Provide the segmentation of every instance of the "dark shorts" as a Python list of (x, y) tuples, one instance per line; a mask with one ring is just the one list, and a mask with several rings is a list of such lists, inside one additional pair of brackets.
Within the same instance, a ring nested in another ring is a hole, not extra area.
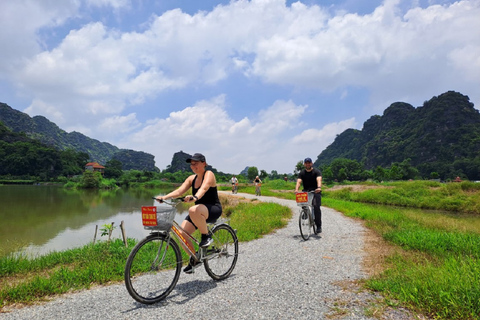
[[(207, 207), (209, 214), (209, 218), (205, 221), (208, 223), (215, 223), (217, 219), (221, 216), (222, 212), (222, 208), (220, 204), (202, 204)], [(189, 215), (187, 215), (185, 219), (186, 220), (190, 222), (196, 228), (194, 229), (198, 229), (196, 225), (194, 224)]]

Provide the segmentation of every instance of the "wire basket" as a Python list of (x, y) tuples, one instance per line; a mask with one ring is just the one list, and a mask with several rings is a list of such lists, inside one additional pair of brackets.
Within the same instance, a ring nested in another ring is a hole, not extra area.
[(172, 226), (176, 211), (175, 207), (165, 206), (143, 206), (142, 209), (142, 221), (145, 229), (150, 230), (169, 231)]

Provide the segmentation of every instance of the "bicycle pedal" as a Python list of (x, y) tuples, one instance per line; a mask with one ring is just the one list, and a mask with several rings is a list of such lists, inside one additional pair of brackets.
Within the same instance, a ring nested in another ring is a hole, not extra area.
[(214, 253), (218, 253), (222, 250), (215, 248), (208, 248), (210, 249), (206, 250), (206, 255), (209, 255)]

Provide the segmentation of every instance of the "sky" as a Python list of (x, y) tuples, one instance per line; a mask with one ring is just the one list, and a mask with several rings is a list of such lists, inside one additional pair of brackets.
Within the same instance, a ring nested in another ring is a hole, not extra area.
[(394, 102), (406, 102), (418, 107), (431, 98), (451, 90), (467, 95), (478, 110), (480, 103), (480, 0), (445, 1), (441, 0), (328, 0), (320, 1), (250, 0), (231, 1), (153, 0), (0, 0), (0, 101), (31, 116), (42, 115), (67, 132), (77, 131), (91, 138), (123, 148), (146, 152), (155, 156), (156, 166), (162, 170), (169, 165), (175, 152), (203, 153), (210, 165), (223, 172), (237, 174), (249, 165), (269, 172), (292, 173), (297, 163), (310, 156), (313, 160), (347, 128), (362, 129), (364, 122), (374, 115), (379, 115)]

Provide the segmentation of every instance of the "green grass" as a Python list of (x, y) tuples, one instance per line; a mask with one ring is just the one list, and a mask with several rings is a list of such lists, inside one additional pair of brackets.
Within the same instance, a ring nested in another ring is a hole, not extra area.
[(261, 237), (272, 232), (272, 230), (281, 228), (285, 226), (292, 214), (290, 209), (274, 203), (259, 203), (255, 204), (241, 203), (234, 209), (241, 214), (236, 213), (232, 215), (230, 223), (233, 228), (237, 229), (237, 235), (240, 241), (250, 241)]
[(63, 293), (72, 290), (88, 288), (93, 284), (102, 284), (112, 281), (120, 281), (123, 276), (123, 267), (126, 257), (133, 246), (133, 241), (129, 241), (130, 247), (126, 248), (122, 241), (118, 239), (110, 243), (102, 242), (63, 252), (56, 252), (33, 259), (29, 259), (25, 257), (8, 257), (0, 259), (0, 307), (13, 303), (25, 303), (43, 299), (51, 295)]
[(350, 188), (345, 188), (338, 191), (329, 191), (327, 188), (324, 193), (325, 197), (350, 201), (367, 203), (391, 205), (408, 207), (439, 210), (454, 211), (465, 213), (469, 213), (480, 214), (480, 183), (465, 182), (457, 183), (442, 183), (430, 181), (405, 181), (391, 183), (379, 184), (380, 188), (370, 189), (360, 192), (355, 192)]
[[(119, 238), (109, 242), (100, 242), (82, 247), (61, 252), (53, 252), (44, 256), (29, 258), (25, 256), (9, 256), (0, 258), (0, 310), (5, 306), (15, 303), (30, 303), (61, 293), (88, 288), (92, 285), (123, 281), (124, 265), (129, 254), (136, 242), (132, 239), (128, 239), (128, 248)], [(242, 202), (234, 207), (224, 203), (225, 210), (230, 216), (230, 225), (237, 230), (238, 241), (249, 241), (260, 237), (286, 225), (292, 213), (288, 208), (272, 203)], [(182, 250), (183, 259), (187, 261), (187, 255)]]
[(376, 206), (325, 197), (323, 201), (326, 206), (334, 208), (349, 216), (365, 220), (367, 226), (377, 232), (387, 241), (401, 248), (402, 251), (388, 258), (385, 271), (367, 281), (367, 287), (373, 290), (382, 292), (385, 296), (404, 305), (439, 319), (480, 319), (480, 231), (478, 224), (472, 224), (472, 217), (459, 218), (458, 216), (426, 212), (412, 209), (408, 210), (385, 206)]

